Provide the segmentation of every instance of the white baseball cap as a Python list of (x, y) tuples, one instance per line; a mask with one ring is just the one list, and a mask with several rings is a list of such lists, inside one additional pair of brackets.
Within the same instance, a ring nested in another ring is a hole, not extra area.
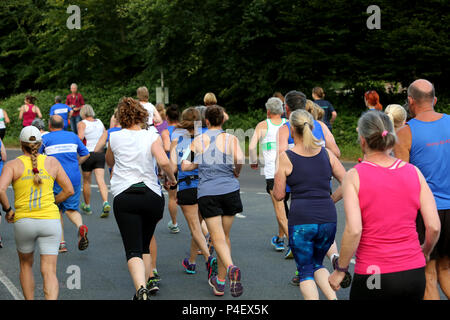
[(20, 140), (21, 142), (30, 143), (37, 143), (42, 141), (42, 139), (40, 131), (34, 126), (29, 125), (31, 126), (24, 127), (21, 131), (20, 136)]

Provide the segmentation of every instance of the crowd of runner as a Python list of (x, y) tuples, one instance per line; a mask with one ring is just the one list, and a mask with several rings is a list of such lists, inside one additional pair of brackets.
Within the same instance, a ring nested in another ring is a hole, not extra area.
[[(125, 97), (120, 100), (111, 117), (108, 130), (96, 116), (93, 106), (86, 104), (75, 83), (64, 104), (58, 95), (49, 113), (48, 132), (34, 96), (27, 96), (19, 114), (23, 127), (19, 138), (23, 155), (7, 162), (6, 147), (1, 143), (0, 201), (7, 222), (14, 224), (15, 241), (20, 262), (20, 281), (25, 299), (34, 299), (33, 257), (36, 246), (40, 253), (45, 299), (57, 299), (59, 290), (56, 274), (57, 255), (67, 251), (64, 233), (63, 214), (78, 228), (78, 250), (89, 248), (88, 231), (81, 213), (91, 215), (91, 181), (93, 172), (102, 200), (101, 218), (108, 218), (112, 208), (122, 238), (128, 268), (136, 291), (132, 299), (147, 300), (159, 290), (160, 277), (157, 268), (157, 244), (154, 231), (164, 212), (165, 202), (162, 187), (168, 192), (169, 232), (178, 234), (177, 207), (181, 208), (191, 234), (190, 254), (180, 262), (187, 274), (196, 274), (198, 257), (203, 257), (208, 276), (207, 283), (216, 297), (224, 295), (227, 282), (232, 297), (240, 297), (244, 291), (245, 277), (232, 256), (230, 233), (235, 216), (243, 213), (239, 177), (246, 160), (237, 137), (224, 131), (223, 125), (230, 117), (211, 92), (206, 94), (203, 105), (180, 110), (177, 105), (151, 104), (147, 87), (137, 88), (137, 98)], [(278, 92), (266, 102), (267, 117), (256, 126), (249, 147), (249, 165), (256, 170), (260, 168), (266, 180), (266, 190), (272, 200), (278, 231), (268, 242), (287, 259), (294, 258), (296, 271), (290, 283), (299, 287), (304, 300), (319, 299), (319, 288), (327, 299), (335, 300), (337, 290), (351, 286), (350, 299), (439, 299), (439, 287), (448, 299), (450, 294), (450, 116), (433, 110), (437, 101), (433, 84), (421, 78), (408, 86), (406, 105), (390, 105), (383, 109), (376, 91), (368, 91), (363, 95), (367, 110), (359, 118), (357, 130), (363, 158), (347, 172), (339, 159), (341, 154), (332, 132), (337, 113), (321, 87), (314, 87), (310, 101), (303, 92), (293, 90), (283, 95)], [(340, 248), (336, 244), (337, 216), (336, 203), (343, 199), (346, 221)], [(0, 138), (4, 137), (9, 118), (5, 110), (0, 109)], [(108, 188), (105, 182), (105, 165), (111, 178), (112, 207), (108, 201)], [(367, 284), (374, 274), (379, 275), (379, 289)], [(14, 204), (10, 203), (6, 191), (11, 184), (14, 192)], [(323, 264), (326, 255), (334, 268), (330, 273)], [(350, 263), (356, 264), (353, 276), (349, 272)], [(333, 193), (333, 178), (340, 184)]]

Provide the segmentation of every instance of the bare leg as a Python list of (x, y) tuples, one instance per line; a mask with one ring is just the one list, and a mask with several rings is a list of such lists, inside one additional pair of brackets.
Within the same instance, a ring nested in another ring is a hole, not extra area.
[(41, 255), (41, 273), (43, 278), (44, 288), (44, 295), (46, 300), (57, 300), (59, 291), (59, 285), (56, 273), (57, 259), (58, 255)]
[(339, 253), (336, 242), (335, 240), (329, 249), (326, 255), (327, 255), (327, 256), (330, 260), (331, 261), (333, 255), (335, 254), (339, 254)]
[(330, 275), (327, 269), (326, 268), (322, 268), (317, 270), (314, 274), (315, 281), (317, 285), (321, 290), (327, 298), (329, 300), (336, 300), (337, 298), (336, 293), (331, 287), (329, 283), (328, 279)]
[(300, 282), (300, 291), (302, 294), (304, 298), (304, 300), (319, 300), (319, 295), (318, 290), (316, 284), (314, 280), (305, 280)]
[(280, 238), (284, 236), (288, 237), (288, 223), (285, 211), (284, 202), (282, 201), (278, 201), (274, 198), (273, 193), (271, 190), (270, 194), (274, 208), (276, 216), (277, 221), (279, 226), (279, 236)]
[(437, 261), (435, 260), (430, 260), (427, 264), (425, 268), (426, 283), (426, 287), (424, 296), (424, 300), (440, 300), (440, 297), (438, 288)]
[[(205, 220), (212, 239), (213, 244), (217, 253), (218, 259), (218, 273), (219, 279), (225, 279), (226, 275), (226, 270), (228, 266), (233, 264), (231, 256), (231, 250), (229, 244), (229, 237), (228, 240), (224, 229), (223, 220), (227, 216), (214, 216), (216, 217), (206, 218)], [(231, 226), (229, 221), (225, 224), (230, 225), (228, 228), (228, 233)], [(231, 225), (234, 218), (232, 215), (231, 220)], [(226, 220), (230, 220), (229, 218)]]
[(23, 293), (25, 300), (34, 300), (34, 293), (35, 285), (32, 267), (34, 260), (34, 253), (26, 253), (26, 254), (18, 252), (20, 263), (20, 280)]
[(437, 268), (438, 280), (441, 288), (447, 299), (450, 299), (450, 257), (446, 256), (446, 257), (439, 258), (437, 262)]
[(146, 271), (144, 262), (142, 258), (134, 257), (128, 260), (128, 268), (136, 290), (137, 292), (141, 286), (145, 288), (146, 286), (146, 279), (145, 277)]
[[(198, 205), (185, 205), (181, 206), (183, 214), (184, 214), (190, 230), (191, 231), (192, 239), (195, 243), (195, 256), (197, 256), (197, 249), (201, 250), (206, 262), (209, 256), (209, 251), (207, 246), (205, 237), (202, 232), (201, 226), (198, 214)], [(192, 246), (191, 247), (191, 259), (192, 259), (193, 255)], [(190, 262), (195, 262), (195, 258), (192, 260)]]
[(172, 222), (173, 226), (177, 224), (177, 204), (176, 200), (177, 190), (172, 190), (168, 189), (167, 191), (169, 196), (168, 207)]
[(100, 193), (103, 201), (104, 202), (108, 200), (108, 189), (105, 182), (104, 177), (104, 169), (102, 168), (96, 168), (98, 169), (94, 169), (94, 173), (97, 184), (99, 188)]
[[(65, 211), (68, 218), (77, 228), (77, 230), (83, 223), (81, 215), (78, 211), (71, 210)], [(81, 237), (78, 232), (78, 240), (82, 239), (81, 238)]]
[(154, 270), (156, 269), (157, 255), (157, 244), (155, 236), (153, 236), (150, 243), (150, 248), (151, 262), (152, 270)]
[(148, 279), (154, 276), (152, 266), (152, 262), (151, 255), (149, 254), (143, 254), (143, 258), (145, 269), (145, 279)]
[(82, 172), (83, 180), (83, 195), (86, 205), (89, 205), (90, 203), (91, 189), (90, 183), (91, 185), (91, 178), (92, 172)]
[(61, 210), (60, 212), (61, 228), (61, 242), (64, 242), (64, 223), (63, 214)]

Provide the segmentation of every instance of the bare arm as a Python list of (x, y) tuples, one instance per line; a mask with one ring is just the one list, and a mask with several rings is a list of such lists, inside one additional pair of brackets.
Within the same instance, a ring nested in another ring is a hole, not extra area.
[(168, 130), (166, 129), (164, 130), (163, 130), (161, 134), (161, 138), (163, 143), (164, 150), (165, 152), (169, 152), (170, 150), (170, 146), (171, 144), (170, 139), (170, 135)]
[[(7, 209), (10, 207), (10, 203), (7, 196), (6, 192), (9, 185), (12, 183), (14, 174), (12, 162), (8, 162), (4, 167), (2, 173), (0, 177), (0, 202), (2, 206), (3, 209)], [(12, 211), (7, 214), (5, 218), (6, 218), (7, 222), (11, 223), (13, 221), (14, 217), (14, 212)]]
[(340, 184), (340, 185), (331, 196), (331, 197), (335, 203), (339, 201), (343, 198), (343, 192), (342, 185), (346, 172), (345, 168), (344, 167), (337, 157), (336, 157), (332, 151), (327, 149), (326, 151), (327, 151), (330, 157), (330, 163), (332, 167), (333, 176), (337, 179)]
[(108, 146), (105, 157), (107, 165), (111, 168), (114, 166), (115, 162), (114, 155), (111, 149), (110, 142), (108, 142)]
[(7, 124), (11, 123), (10, 122), (10, 120), (6, 111), (4, 109), (3, 111), (6, 125)]
[(1, 151), (1, 157), (2, 161), (6, 163), (7, 159), (7, 154), (5, 146), (3, 142), (3, 140), (2, 142), (0, 138), (1, 144), (1, 148), (0, 153)]
[(337, 117), (337, 112), (335, 111), (333, 111), (332, 114), (330, 121), (330, 123), (332, 126)]
[(412, 137), (410, 128), (407, 124), (397, 131), (397, 134), (398, 140), (394, 147), (394, 151), (395, 157), (402, 160), (406, 162), (410, 162), (410, 153), (412, 141)]
[(242, 168), (245, 161), (245, 157), (240, 146), (239, 141), (237, 137), (233, 136), (233, 140), (232, 138), (230, 142), (232, 144), (231, 149), (233, 150), (234, 170), (234, 174), (236, 178), (239, 177)]
[(175, 173), (178, 171), (178, 158), (177, 154), (176, 149), (178, 143), (178, 139), (175, 140), (171, 142), (170, 151), (170, 159), (169, 159), (174, 170), (174, 174)]
[(289, 127), (288, 129), (287, 125), (283, 125), (279, 130), (277, 134), (277, 142), (278, 154), (280, 154), (285, 151), (288, 150), (289, 146), (288, 144), (289, 134)]
[(159, 124), (163, 122), (161, 117), (159, 113), (155, 107), (152, 109), (154, 109), (153, 114), (153, 123), (156, 124), (154, 125)]
[[(351, 169), (345, 176), (343, 183), (344, 206), (346, 215), (346, 223), (342, 239), (338, 264), (340, 268), (344, 268), (349, 265), (354, 253), (358, 247), (361, 238), (362, 230), (362, 222), (361, 213), (358, 194), (359, 190), (359, 177), (356, 169)], [(340, 288), (340, 284), (345, 276), (345, 272), (340, 272), (335, 270), (329, 278), (329, 283), (334, 290), (338, 290)]]
[(416, 169), (418, 173), (421, 187), (420, 196), (420, 213), (422, 216), (426, 230), (425, 235), (425, 241), (423, 245), (422, 244), (422, 249), (428, 262), (430, 254), (433, 249), (439, 238), (441, 227), (441, 225), (434, 197), (430, 188), (423, 175), (417, 167)]
[(274, 198), (278, 201), (282, 201), (285, 197), (286, 193), (286, 178), (292, 171), (292, 164), (289, 159), (286, 153), (282, 152), (277, 159), (277, 164), (276, 166), (277, 170), (274, 177), (274, 185), (273, 194)]
[(102, 135), (99, 139), (95, 147), (94, 152), (102, 152), (106, 144), (106, 143), (108, 136), (108, 132), (105, 130)]
[(35, 106), (35, 110), (38, 117), (41, 118), (42, 118), (42, 115), (40, 110), (39, 107)]
[(79, 157), (78, 161), (80, 166), (82, 164), (90, 157), (90, 154), (87, 154), (89, 155)]
[(257, 148), (261, 135), (261, 130), (262, 124), (261, 126), (261, 121), (256, 127), (253, 135), (250, 141), (249, 148), (249, 156), (250, 164), (253, 169), (257, 169), (258, 167), (258, 161)]
[(84, 141), (83, 140), (85, 137), (85, 132), (86, 126), (84, 122), (80, 121), (77, 126), (78, 136), (80, 139), (80, 140)]
[(335, 139), (333, 135), (328, 128), (323, 122), (319, 121), (318, 121), (322, 128), (323, 134), (324, 132), (325, 144), (326, 148), (327, 148), (332, 151), (337, 158), (340, 158), (341, 154), (339, 149), (335, 141)]
[(114, 114), (113, 114), (110, 119), (110, 128), (112, 128), (116, 126), (117, 122), (116, 118), (115, 118)]
[(170, 162), (163, 148), (162, 140), (158, 138), (158, 139), (154, 141), (151, 147), (151, 151), (153, 156), (156, 160), (156, 161), (162, 170), (164, 171), (168, 178), (169, 185), (173, 186), (176, 185), (176, 179), (174, 175), (174, 171)]
[(23, 117), (24, 110), (24, 106), (21, 106), (20, 108), (19, 115), (19, 119), (22, 119)]

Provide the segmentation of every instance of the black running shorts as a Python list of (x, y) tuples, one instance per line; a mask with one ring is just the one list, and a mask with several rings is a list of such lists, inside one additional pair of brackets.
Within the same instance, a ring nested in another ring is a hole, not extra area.
[[(438, 210), (438, 214), (440, 219), (441, 225), (441, 231), (439, 239), (430, 255), (430, 259), (433, 260), (440, 258), (446, 257), (450, 257), (450, 209), (445, 210)], [(419, 236), (419, 240), (422, 245), (425, 240), (425, 228), (422, 216), (420, 211), (417, 216), (417, 231)]]
[(189, 188), (177, 192), (177, 204), (180, 205), (194, 205), (198, 203), (197, 196), (197, 188)]
[(90, 152), (90, 156), (89, 157), (81, 166), (82, 171), (85, 172), (90, 172), (94, 170), (95, 169), (104, 169), (105, 167), (105, 153), (101, 152), (101, 153), (94, 152)]
[(266, 179), (266, 190), (268, 194), (270, 194), (274, 187), (274, 179)]
[(243, 208), (240, 196), (240, 190), (238, 190), (227, 194), (208, 196), (204, 196), (198, 199), (199, 209), (201, 215), (205, 219), (221, 215), (221, 216), (225, 215), (232, 216), (243, 211)]

